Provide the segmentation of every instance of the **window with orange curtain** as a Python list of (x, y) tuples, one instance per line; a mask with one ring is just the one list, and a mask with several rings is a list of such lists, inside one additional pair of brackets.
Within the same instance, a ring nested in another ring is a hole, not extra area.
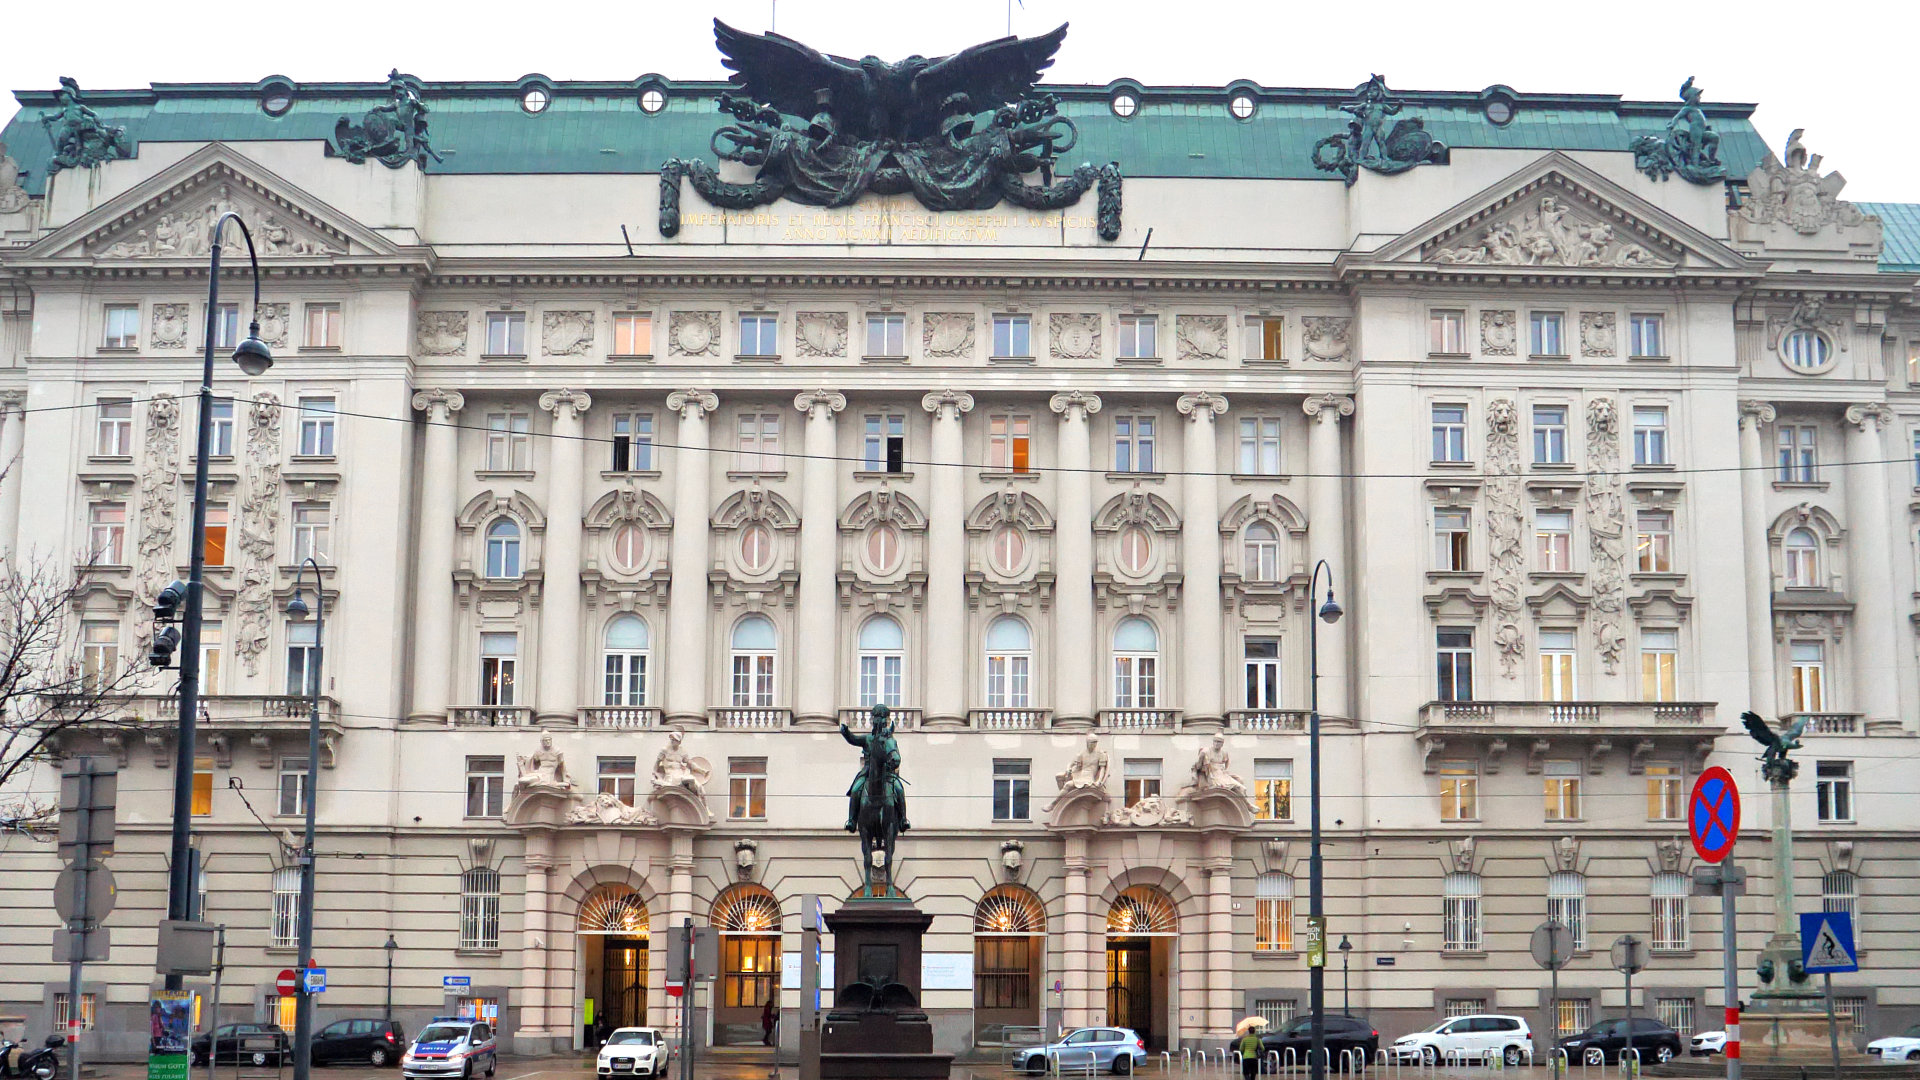
[(207, 510), (207, 517), (205, 534), (204, 557), (205, 564), (209, 566), (226, 566), (228, 534), (230, 520), (228, 507), (224, 505), (208, 505)]
[(191, 813), (195, 816), (205, 816), (211, 814), (211, 799), (213, 787), (213, 771), (214, 765), (212, 757), (196, 757), (193, 778)]

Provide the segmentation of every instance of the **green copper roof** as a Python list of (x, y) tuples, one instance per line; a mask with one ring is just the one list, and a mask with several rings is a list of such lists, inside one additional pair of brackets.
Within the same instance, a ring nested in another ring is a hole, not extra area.
[[(632, 82), (560, 83), (532, 76), (515, 82), (419, 84), (429, 111), (432, 143), (447, 159), (429, 171), (452, 174), (575, 173), (652, 173), (669, 156), (711, 156), (709, 138), (727, 120), (714, 104), (722, 82), (674, 82), (649, 75)], [(1309, 157), (1314, 142), (1343, 130), (1346, 117), (1333, 107), (1351, 97), (1351, 90), (1274, 89), (1241, 82), (1228, 87), (1147, 87), (1121, 81), (1107, 86), (1046, 86), (1081, 129), (1079, 145), (1061, 157), (1063, 163), (1118, 161), (1127, 177), (1257, 178), (1339, 180), (1338, 175), (1315, 170)], [(391, 100), (384, 83), (293, 84), (293, 105), (279, 118), (261, 109), (262, 90), (277, 78), (254, 84), (160, 84), (146, 90), (85, 92), (84, 101), (108, 124), (124, 126), (135, 143), (227, 141), (326, 140), (343, 114), (357, 123), (366, 110)], [(1616, 96), (1522, 94), (1493, 87), (1484, 92), (1395, 92), (1406, 105), (1401, 117), (1424, 117), (1428, 130), (1451, 147), (1628, 151), (1635, 136), (1662, 131), (1677, 102), (1627, 102)], [(17, 91), (22, 107), (0, 135), (23, 170), (28, 191), (42, 193), (51, 146), (38, 116), (55, 105), (51, 91)], [(1707, 110), (1722, 138), (1721, 153), (1730, 177), (1744, 178), (1764, 156), (1765, 145), (1749, 121), (1752, 105), (1709, 104)], [(529, 116), (520, 106), (521, 92), (532, 84), (550, 90), (553, 102), (542, 114)], [(1249, 92), (1259, 105), (1250, 119), (1234, 119), (1226, 109), (1229, 93)], [(1510, 123), (1496, 127), (1482, 110), (1494, 93), (1513, 102)], [(1124, 91), (1137, 96), (1140, 110), (1124, 121), (1109, 108), (1112, 95)], [(638, 104), (644, 86), (665, 91), (667, 107), (650, 116)]]
[(1920, 272), (1920, 204), (1902, 203), (1862, 203), (1855, 204), (1861, 212), (1877, 216), (1883, 221), (1884, 245), (1878, 267), (1883, 271), (1906, 272)]

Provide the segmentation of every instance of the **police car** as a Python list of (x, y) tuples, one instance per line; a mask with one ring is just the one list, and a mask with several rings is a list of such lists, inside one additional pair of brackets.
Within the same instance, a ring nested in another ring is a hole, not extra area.
[(436, 1080), (453, 1077), (469, 1080), (477, 1074), (492, 1078), (497, 1068), (496, 1040), (490, 1025), (483, 1021), (459, 1017), (436, 1017), (420, 1031), (401, 1060), (402, 1077)]

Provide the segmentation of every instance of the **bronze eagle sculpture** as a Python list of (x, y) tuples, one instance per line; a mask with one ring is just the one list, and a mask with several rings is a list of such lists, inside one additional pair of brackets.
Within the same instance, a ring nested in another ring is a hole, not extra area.
[(1800, 738), (1809, 724), (1812, 717), (1804, 714), (1793, 720), (1783, 732), (1777, 732), (1758, 714), (1748, 711), (1741, 714), (1742, 722), (1751, 737), (1766, 747), (1762, 759), (1762, 776), (1770, 782), (1789, 782), (1797, 774), (1798, 764), (1788, 758), (1789, 751), (1801, 748)]

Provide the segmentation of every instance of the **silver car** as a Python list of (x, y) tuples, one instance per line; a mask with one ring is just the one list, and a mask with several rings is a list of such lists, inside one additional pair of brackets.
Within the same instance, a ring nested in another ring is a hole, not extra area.
[(1085, 1069), (1090, 1066), (1123, 1075), (1131, 1074), (1147, 1060), (1144, 1040), (1135, 1032), (1126, 1028), (1099, 1027), (1078, 1029), (1056, 1043), (1018, 1048), (1009, 1051), (1007, 1062), (1012, 1068), (1032, 1072), (1045, 1072), (1051, 1060), (1058, 1059), (1060, 1069)]

